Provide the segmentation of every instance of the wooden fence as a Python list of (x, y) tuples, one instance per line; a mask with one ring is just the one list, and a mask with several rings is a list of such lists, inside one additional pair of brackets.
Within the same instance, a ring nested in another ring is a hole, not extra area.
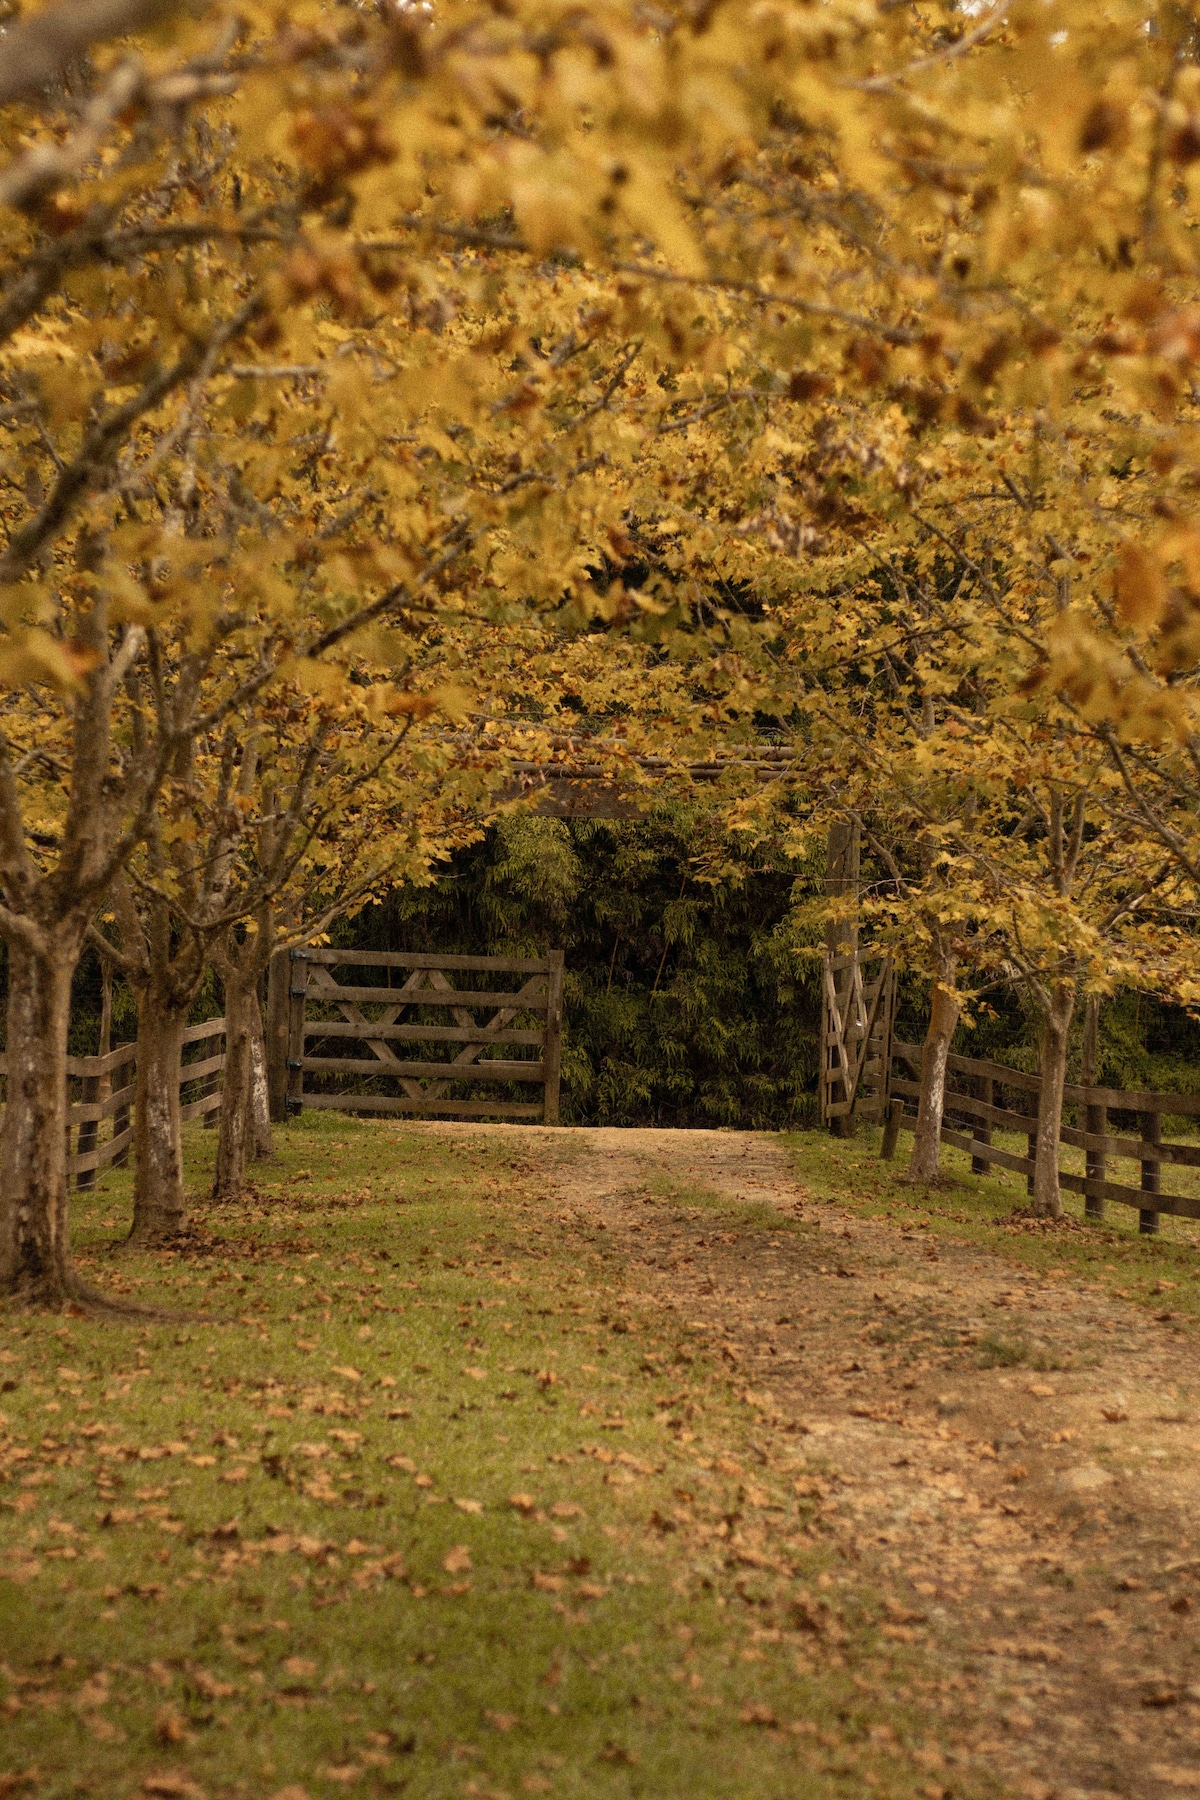
[[(845, 1120), (882, 1117), (887, 1101), (888, 1046), (892, 1039), (896, 975), (890, 958), (872, 958), (855, 950), (848, 954), (826, 954), (824, 965), (822, 1020), (822, 1062), (820, 1084), (820, 1113), (822, 1124)], [(867, 972), (866, 963), (873, 963), (873, 972)]]
[[(137, 1044), (131, 1041), (104, 1054), (67, 1058), (70, 1105), (68, 1113), (68, 1172), (80, 1190), (93, 1187), (98, 1169), (126, 1164), (133, 1135), (132, 1112), (136, 1068)], [(201, 1117), (214, 1121), (221, 1104), (220, 1077), (226, 1059), (223, 1044), (220, 1050), (183, 1063), (180, 1089), (201, 1088), (181, 1106), (183, 1120)], [(195, 1046), (206, 1046), (225, 1035), (224, 1017), (188, 1027), (184, 1034), (184, 1053)], [(5, 1056), (0, 1052), (0, 1077), (7, 1074)], [(105, 1123), (111, 1120), (111, 1129), (105, 1134)]]
[[(1162, 1192), (1162, 1165), (1200, 1168), (1200, 1145), (1165, 1141), (1162, 1134), (1163, 1115), (1200, 1117), (1200, 1096), (1067, 1084), (1065, 1106), (1075, 1112), (1080, 1124), (1062, 1123), (1059, 1142), (1084, 1150), (1086, 1174), (1059, 1171), (1061, 1187), (1084, 1196), (1086, 1217), (1102, 1219), (1106, 1202), (1138, 1207), (1142, 1234), (1156, 1233), (1160, 1214), (1200, 1219), (1200, 1197)], [(972, 1170), (983, 1173), (992, 1163), (1025, 1175), (1032, 1193), (1038, 1112), (1039, 1077), (987, 1060), (950, 1055), (941, 1141), (972, 1155)], [(922, 1055), (921, 1045), (892, 1041), (892, 1056), (911, 1070), (911, 1078), (891, 1074), (890, 1089), (896, 1111), (888, 1122), (910, 1131), (915, 1123)], [(1138, 1187), (1108, 1180), (1108, 1159), (1133, 1161), (1141, 1167)], [(1028, 1154), (1021, 1155), (991, 1142), (994, 1128), (1025, 1134)], [(1132, 1116), (1137, 1136), (1110, 1131), (1110, 1114)]]
[[(558, 1124), (561, 1057), (563, 953), (557, 950), (540, 959), (332, 950), (291, 951), (287, 1046), (288, 1110), (316, 1107), (349, 1111), (541, 1120), (547, 1124)], [(471, 1098), (454, 1090), (479, 1084), (539, 1084), (543, 1093), (537, 1102), (518, 1101), (505, 1094)], [(407, 1059), (396, 1054), (396, 1043), (446, 1044), (451, 1054)], [(370, 970), (375, 978), (366, 984), (335, 979), (334, 970)], [(337, 1079), (338, 1087), (315, 1092), (304, 1080), (308, 1074)], [(485, 1055), (496, 1046), (536, 1052), (533, 1056)], [(500, 988), (496, 977), (520, 977), (517, 988)], [(399, 985), (391, 986), (392, 970), (407, 972)], [(524, 1016), (538, 1020), (536, 1027), (513, 1024)], [(309, 1012), (315, 1002), (327, 1016), (319, 1019)], [(466, 978), (483, 978), (487, 985), (466, 985)], [(342, 1046), (360, 1048), (360, 1054), (347, 1055)], [(393, 1091), (377, 1091), (382, 1077)], [(309, 1054), (310, 1041), (324, 1054)], [(448, 1022), (435, 1016), (448, 1010)]]

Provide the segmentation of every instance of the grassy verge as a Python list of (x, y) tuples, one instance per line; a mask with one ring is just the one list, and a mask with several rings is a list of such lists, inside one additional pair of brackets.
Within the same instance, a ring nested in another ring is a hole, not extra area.
[(1066, 1218), (1049, 1224), (1020, 1216), (1027, 1203), (1024, 1178), (997, 1170), (988, 1175), (972, 1175), (967, 1154), (943, 1147), (944, 1184), (933, 1188), (909, 1187), (902, 1178), (910, 1139), (904, 1138), (894, 1163), (879, 1160), (880, 1132), (864, 1127), (853, 1140), (836, 1140), (823, 1133), (794, 1134), (786, 1140), (798, 1181), (819, 1202), (837, 1203), (867, 1218), (884, 1216), (904, 1228), (974, 1243), (1048, 1277), (1074, 1276), (1188, 1325), (1200, 1318), (1200, 1224), (1163, 1215), (1160, 1236), (1140, 1237), (1137, 1209), (1110, 1205), (1103, 1223), (1084, 1222), (1082, 1199), (1065, 1195)]
[[(859, 1574), (840, 1565), (821, 1538), (819, 1482), (783, 1428), (762, 1451), (763, 1422), (683, 1317), (645, 1304), (600, 1230), (561, 1209), (512, 1138), (438, 1139), (318, 1112), (287, 1128), (251, 1199), (236, 1209), (199, 1208), (197, 1241), (183, 1254), (119, 1256), (109, 1248), (128, 1216), (128, 1178), (113, 1173), (77, 1206), (80, 1256), (97, 1282), (192, 1315), (170, 1326), (8, 1315), (0, 1349), (0, 1705), (6, 1718), (0, 1793), (315, 1800), (342, 1792), (439, 1796), (724, 1796), (943, 1795), (923, 1695), (936, 1688)], [(213, 1140), (197, 1130), (188, 1151), (200, 1187)], [(854, 1145), (827, 1168), (843, 1180), (864, 1153)]]

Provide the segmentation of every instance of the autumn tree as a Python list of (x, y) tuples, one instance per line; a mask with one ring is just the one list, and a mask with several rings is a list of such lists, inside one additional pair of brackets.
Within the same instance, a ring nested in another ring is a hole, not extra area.
[[(53, 1299), (75, 1290), (66, 1244), (63, 1047), (70, 971), (104, 897), (148, 840), (168, 780), (233, 720), (252, 731), (256, 707), (300, 665), (351, 667), (358, 631), (385, 624), (404, 638), (449, 618), (511, 625), (530, 616), (622, 636), (670, 657), (676, 633), (708, 645), (709, 679), (692, 685), (697, 716), (750, 740), (770, 607), (802, 590), (819, 640), (836, 587), (824, 551), (850, 534), (842, 581), (874, 532), (910, 534), (941, 479), (946, 497), (984, 442), (996, 382), (1028, 385), (1027, 418), (1067, 380), (1089, 331), (1105, 368), (1117, 354), (1096, 330), (1117, 285), (1146, 322), (1138, 366), (1151, 381), (1171, 362), (1162, 334), (1172, 301), (1137, 301), (1122, 270), (1130, 155), (1154, 162), (1146, 233), (1164, 230), (1164, 135), (1188, 94), (1177, 29), (1146, 35), (1144, 9), (1115, 2), (1102, 19), (1073, 0), (1012, 15), (834, 5), (568, 5), (296, 6), (283, 24), (216, 5), (180, 13), (150, 48), (103, 42), (135, 13), (97, 0), (70, 19), (55, 6), (35, 32), (62, 82), (9, 71), (0, 184), (0, 331), (7, 541), (2, 557), (7, 762), (0, 771), (0, 924), (10, 944), (9, 1101), (0, 1164), (4, 1284)], [(210, 536), (192, 539), (174, 516), (191, 467), (224, 498), (205, 500)], [(325, 505), (340, 470), (344, 504)]]

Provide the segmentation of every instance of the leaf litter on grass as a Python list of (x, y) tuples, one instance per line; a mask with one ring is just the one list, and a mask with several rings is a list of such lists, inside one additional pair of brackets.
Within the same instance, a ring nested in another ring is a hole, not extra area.
[[(355, 1791), (626, 1793), (725, 1795), (930, 1791), (930, 1724), (906, 1671), (921, 1645), (892, 1635), (874, 1594), (829, 1550), (816, 1517), (836, 1470), (812, 1493), (757, 1459), (761, 1393), (727, 1376), (708, 1339), (628, 1285), (609, 1251), (556, 1212), (551, 1183), (492, 1140), (447, 1141), (312, 1115), (280, 1134), (281, 1156), (246, 1207), (205, 1213), (189, 1302), (237, 1324), (118, 1325), (30, 1318), (6, 1326), (0, 1603), (6, 1777), (39, 1795), (152, 1793), (169, 1781), (220, 1797)], [(79, 1205), (85, 1246), (129, 1191), (115, 1175)], [(180, 1273), (178, 1257), (143, 1255), (127, 1265), (147, 1298)], [(188, 1141), (193, 1162), (211, 1151), (199, 1132)]]

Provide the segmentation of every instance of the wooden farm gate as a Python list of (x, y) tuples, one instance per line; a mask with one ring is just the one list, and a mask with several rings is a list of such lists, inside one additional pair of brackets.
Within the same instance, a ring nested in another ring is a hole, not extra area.
[[(852, 1117), (874, 1119), (881, 1118), (887, 1102), (895, 992), (894, 968), (890, 958), (864, 958), (857, 949), (848, 954), (826, 954), (824, 966), (822, 1025), (821, 1122), (827, 1124)], [(869, 974), (863, 963), (874, 969)]]
[[(368, 1112), (539, 1120), (558, 1124), (564, 955), (558, 950), (540, 959), (315, 949), (291, 951), (287, 1060), (288, 1110), (311, 1107)], [(535, 1102), (515, 1100), (503, 1094), (469, 1098), (457, 1091), (463, 1084), (537, 1084), (543, 1091)], [(396, 1045), (448, 1045), (447, 1055), (399, 1055)], [(375, 979), (364, 984), (338, 979), (333, 970), (370, 970)], [(339, 1078), (336, 1091), (312, 1091), (307, 1075)], [(392, 1092), (363, 1091), (385, 1077)], [(316, 1003), (327, 1016), (315, 1018), (309, 1009)], [(392, 971), (401, 971), (404, 979), (392, 986)], [(505, 976), (517, 978), (514, 986), (499, 985)], [(514, 1023), (524, 1017), (536, 1020), (534, 1025)], [(448, 1012), (445, 1022), (427, 1015)], [(323, 1053), (309, 1054), (310, 1041)]]
[[(1086, 1218), (1102, 1220), (1106, 1201), (1139, 1208), (1141, 1233), (1156, 1233), (1160, 1213), (1200, 1219), (1200, 1196), (1162, 1193), (1162, 1166), (1200, 1168), (1200, 1145), (1163, 1141), (1163, 1115), (1200, 1116), (1200, 1096), (1066, 1084), (1065, 1104), (1076, 1113), (1078, 1124), (1062, 1123), (1059, 1142), (1085, 1151), (1085, 1174), (1060, 1170), (1059, 1181), (1064, 1190), (1084, 1195)], [(1033, 1192), (1040, 1078), (991, 1061), (950, 1055), (940, 1141), (971, 1154), (973, 1172), (983, 1173), (993, 1164), (1026, 1175), (1028, 1191)], [(890, 1119), (885, 1141), (895, 1142), (892, 1126), (911, 1131), (915, 1124), (923, 1046), (893, 1041), (892, 1054), (910, 1070), (910, 1076), (892, 1075), (890, 1085), (897, 1117)], [(1108, 1159), (1131, 1161), (1139, 1165), (1140, 1182), (1135, 1186), (1108, 1180)], [(991, 1143), (994, 1128), (1026, 1136), (1026, 1155)], [(1131, 1116), (1137, 1136), (1109, 1131), (1111, 1113)]]

